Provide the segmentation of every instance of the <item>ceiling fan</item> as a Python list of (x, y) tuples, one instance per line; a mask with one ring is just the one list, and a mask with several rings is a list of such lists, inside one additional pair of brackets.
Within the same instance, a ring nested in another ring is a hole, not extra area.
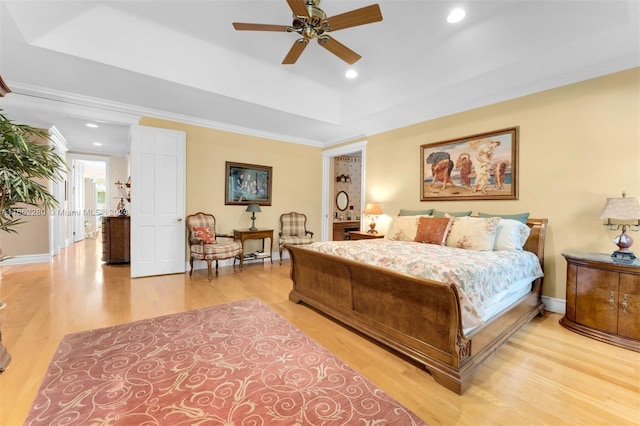
[(346, 62), (352, 64), (359, 60), (361, 56), (325, 33), (380, 21), (382, 17), (380, 7), (376, 4), (357, 9), (327, 18), (325, 12), (317, 6), (321, 0), (286, 0), (293, 13), (293, 23), (289, 26), (281, 25), (246, 23), (233, 23), (234, 29), (244, 31), (261, 31), (296, 32), (303, 37), (296, 40), (281, 64), (294, 64), (298, 59), (311, 39), (317, 38), (319, 44), (326, 49)]

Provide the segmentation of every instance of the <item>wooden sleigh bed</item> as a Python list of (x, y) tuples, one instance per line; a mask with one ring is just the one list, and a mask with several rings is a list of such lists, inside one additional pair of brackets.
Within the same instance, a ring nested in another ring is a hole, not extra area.
[[(292, 261), (291, 276), (293, 287), (288, 299), (296, 303), (302, 302), (424, 365), (438, 383), (459, 394), (463, 393), (470, 385), (472, 377), (478, 366), (535, 316), (544, 314), (544, 307), (541, 301), (542, 277), (533, 281), (530, 293), (484, 324), (465, 334), (462, 322), (462, 313), (456, 285), (414, 277), (387, 269), (313, 251), (303, 246), (287, 246)], [(543, 265), (547, 219), (528, 219), (527, 224), (531, 231), (523, 249), (535, 254)]]

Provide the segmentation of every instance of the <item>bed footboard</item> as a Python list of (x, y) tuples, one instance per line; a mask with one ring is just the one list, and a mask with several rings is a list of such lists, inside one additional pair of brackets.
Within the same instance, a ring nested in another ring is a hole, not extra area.
[[(529, 294), (500, 315), (467, 335), (463, 331), (460, 301), (455, 285), (404, 275), (388, 269), (363, 264), (346, 259), (313, 251), (303, 246), (286, 246), (291, 258), (291, 278), (294, 284), (288, 298), (295, 303), (302, 302), (424, 365), (438, 383), (461, 395), (470, 385), (471, 379), (478, 366), (532, 318), (545, 312), (541, 300), (542, 278), (535, 281)], [(535, 252), (542, 264), (544, 257), (544, 241), (547, 219), (529, 219), (528, 224), (532, 230), (524, 250)]]
[(464, 390), (467, 377), (472, 373), (465, 368), (471, 355), (470, 341), (463, 338), (458, 293), (454, 285), (410, 277), (377, 267), (369, 266), (308, 250), (301, 246), (287, 246), (292, 260), (291, 277), (293, 281), (293, 288), (288, 298), (295, 303), (303, 302), (424, 365), (439, 383), (458, 393)]

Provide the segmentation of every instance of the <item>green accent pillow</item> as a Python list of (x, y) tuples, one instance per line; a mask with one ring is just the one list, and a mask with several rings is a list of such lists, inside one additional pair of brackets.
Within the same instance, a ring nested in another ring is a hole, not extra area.
[(433, 209), (420, 210), (412, 210), (400, 209), (400, 211), (397, 216), (427, 216), (432, 215), (433, 211)]
[(526, 224), (528, 218), (530, 214), (528, 211), (527, 213), (513, 214), (496, 214), (478, 213), (478, 217), (484, 218), (495, 217), (499, 217), (505, 219), (509, 219), (516, 220), (525, 224)]
[(440, 217), (445, 217), (445, 215), (449, 215), (451, 217), (461, 217), (470, 216), (472, 212), (472, 211), (451, 212), (444, 212), (437, 210), (433, 209), (433, 216), (437, 218)]

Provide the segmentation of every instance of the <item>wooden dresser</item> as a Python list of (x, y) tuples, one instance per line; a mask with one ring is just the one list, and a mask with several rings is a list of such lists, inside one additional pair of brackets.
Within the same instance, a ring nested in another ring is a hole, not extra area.
[(102, 260), (108, 264), (126, 263), (130, 262), (130, 216), (108, 216), (103, 218), (102, 223), (102, 243), (103, 251)]
[(350, 239), (349, 233), (352, 231), (358, 231), (360, 228), (360, 221), (333, 221), (333, 241), (341, 241)]
[(609, 255), (596, 253), (562, 253), (567, 262), (566, 314), (560, 321), (561, 325), (573, 331), (598, 340), (632, 350), (640, 352), (640, 262), (637, 258), (632, 264), (614, 263)]

